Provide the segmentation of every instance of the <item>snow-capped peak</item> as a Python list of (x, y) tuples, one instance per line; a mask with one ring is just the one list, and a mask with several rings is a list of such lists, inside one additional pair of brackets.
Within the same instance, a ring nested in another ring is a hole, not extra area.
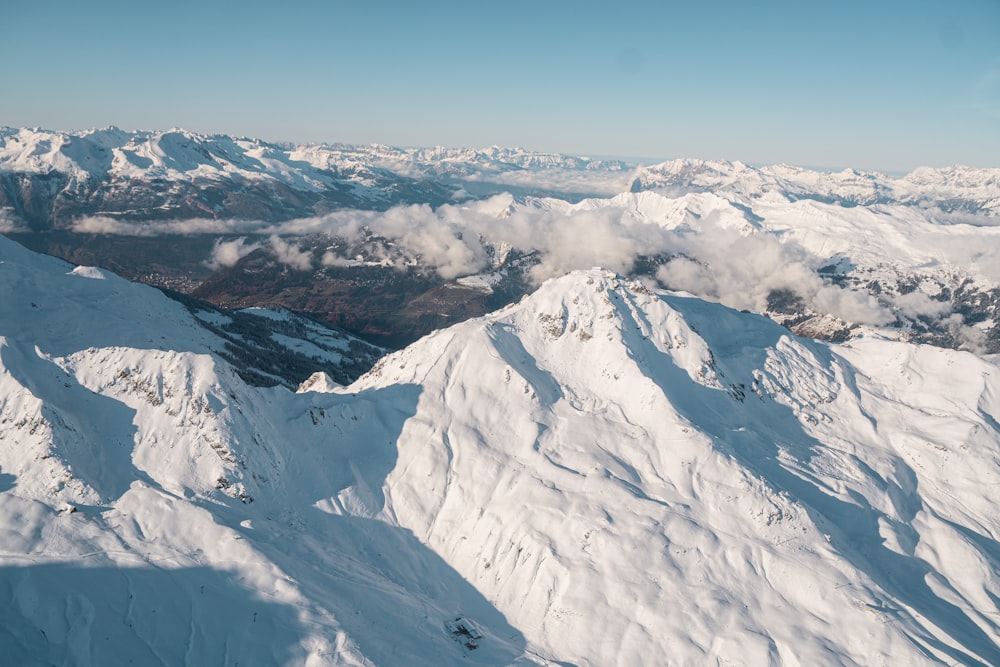
[[(667, 653), (682, 663), (704, 659), (761, 665), (776, 662), (867, 664), (873, 647), (894, 660), (922, 662), (972, 655), (989, 662), (1000, 656), (990, 620), (978, 612), (982, 577), (988, 576), (989, 543), (966, 537), (965, 529), (985, 537), (997, 530), (981, 490), (995, 475), (1000, 433), (989, 415), (998, 411), (995, 367), (971, 355), (865, 338), (843, 348), (796, 338), (771, 321), (677, 294), (654, 292), (596, 268), (548, 281), (534, 294), (498, 313), (438, 332), (391, 356), (347, 391), (374, 391), (394, 386), (420, 386), (420, 402), (398, 438), (399, 461), (385, 482), (386, 511), (441, 554), (513, 619), (544, 655), (593, 664), (656, 664)], [(956, 389), (964, 377), (984, 378), (956, 393), (913, 383), (928, 374)], [(938, 513), (957, 498), (965, 530)], [(968, 554), (960, 563), (936, 555), (953, 550)], [(955, 412), (946, 395), (975, 410)], [(981, 563), (974, 575), (965, 569), (968, 562)], [(593, 633), (594, 618), (601, 618), (602, 633)], [(959, 375), (931, 370), (962, 367)]]

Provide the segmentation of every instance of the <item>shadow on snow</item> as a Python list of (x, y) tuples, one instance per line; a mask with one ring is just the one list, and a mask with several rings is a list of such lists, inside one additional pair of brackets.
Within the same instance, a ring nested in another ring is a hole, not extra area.
[[(687, 374), (636, 332), (638, 322), (623, 325), (630, 354), (639, 361), (638, 365), (660, 388), (679, 413), (710, 435), (715, 446), (767, 482), (776, 493), (785, 493), (807, 511), (815, 524), (831, 535), (831, 545), (848, 561), (890, 595), (951, 636), (965, 651), (940, 641), (916, 616), (908, 627), (918, 629), (909, 636), (916, 646), (933, 648), (961, 664), (1000, 664), (1000, 645), (969, 616), (970, 612), (936, 594), (926, 581), (933, 568), (919, 557), (900, 554), (886, 547), (877, 520), (884, 515), (859, 494), (852, 494), (852, 503), (832, 495), (820, 480), (809, 477), (807, 471), (790, 472), (779, 459), (779, 442), (805, 467), (823, 445), (803, 429), (791, 408), (771, 400), (757, 402), (753, 396), (741, 405), (725, 392), (693, 382)], [(679, 296), (664, 296), (665, 300), (683, 311), (687, 319), (716, 354), (721, 371), (731, 378), (749, 379), (752, 369), (764, 368), (768, 349), (774, 349), (782, 337), (792, 336), (787, 330), (764, 318), (738, 313), (725, 307)], [(915, 472), (901, 459), (896, 457), (897, 478), (908, 481), (908, 489), (867, 469), (873, 484), (887, 490), (903, 519), (912, 519), (922, 507)], [(839, 364), (847, 383), (847, 390), (857, 394), (853, 368), (835, 358), (825, 346), (803, 341), (821, 366), (828, 370)], [(959, 529), (987, 554), (997, 554), (997, 543), (966, 528)], [(990, 619), (980, 614), (979, 621), (997, 631), (998, 626)], [(623, 317), (630, 317), (627, 309), (620, 309)], [(739, 359), (740, 367), (726, 367)], [(755, 327), (746, 325), (756, 319)]]

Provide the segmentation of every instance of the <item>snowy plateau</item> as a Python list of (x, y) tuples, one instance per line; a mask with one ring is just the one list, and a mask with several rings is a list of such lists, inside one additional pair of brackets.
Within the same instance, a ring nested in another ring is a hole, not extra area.
[(0, 655), (14, 665), (468, 665), (899, 665), (1000, 663), (1000, 517), (992, 494), (1000, 483), (1000, 372), (991, 360), (970, 353), (893, 341), (871, 332), (841, 344), (799, 338), (767, 318), (626, 280), (602, 269), (569, 272), (498, 312), (444, 329), (388, 356), (348, 387), (319, 376), (301, 391), (250, 386), (216, 351), (220, 342), (188, 309), (151, 288), (33, 252), (0, 237)]
[[(1000, 369), (1000, 169), (919, 169), (904, 176), (682, 159), (649, 166), (499, 148), (472, 150), (330, 145), (300, 147), (187, 132), (61, 131), (0, 130), (0, 419), (0, 663), (15, 665), (575, 665), (999, 665), (1000, 655)], [(324, 323), (379, 341), (407, 339), (391, 352)], [(179, 287), (169, 293), (130, 280)]]

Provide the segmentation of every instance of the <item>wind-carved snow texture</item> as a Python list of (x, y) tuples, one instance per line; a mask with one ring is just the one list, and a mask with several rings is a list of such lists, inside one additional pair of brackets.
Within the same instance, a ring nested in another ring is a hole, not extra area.
[(798, 338), (766, 318), (621, 279), (606, 270), (574, 271), (499, 312), (445, 329), (381, 360), (373, 371), (346, 388), (319, 376), (300, 393), (248, 386), (215, 351), (219, 341), (180, 304), (104, 273), (104, 281), (0, 239), (0, 403), (0, 616), (0, 652), (15, 663), (320, 664), (559, 664), (592, 665), (732, 664), (997, 664), (1000, 660), (997, 517), (989, 492), (1000, 480), (1000, 381), (995, 363), (975, 355), (864, 336), (840, 345)]

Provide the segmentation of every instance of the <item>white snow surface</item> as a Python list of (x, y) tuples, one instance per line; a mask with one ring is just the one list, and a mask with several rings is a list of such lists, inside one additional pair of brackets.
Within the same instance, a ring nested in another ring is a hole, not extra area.
[(340, 665), (555, 664), (592, 665), (735, 664), (751, 665), (1000, 664), (999, 517), (990, 493), (1000, 482), (1000, 372), (991, 361), (966, 353), (864, 337), (841, 346), (797, 338), (767, 319), (671, 292), (654, 292), (602, 270), (571, 272), (502, 311), (434, 333), (384, 360), (350, 387), (300, 393), (249, 387), (212, 350), (216, 343), (185, 309), (154, 291), (118, 279), (84, 280), (63, 263), (0, 239), (0, 546), (0, 653), (13, 664), (277, 664)]

